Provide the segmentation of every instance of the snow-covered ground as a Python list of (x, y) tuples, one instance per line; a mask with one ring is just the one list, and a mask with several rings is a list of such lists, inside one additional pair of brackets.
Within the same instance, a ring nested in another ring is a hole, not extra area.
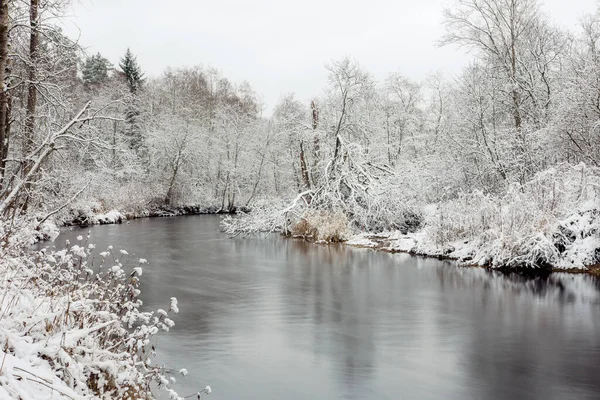
[(56, 376), (49, 363), (32, 354), (20, 354), (18, 357), (0, 350), (0, 357), (2, 360), (2, 368), (0, 378), (0, 398), (5, 399), (41, 400), (52, 399), (76, 399), (82, 397), (72, 389), (64, 382)]

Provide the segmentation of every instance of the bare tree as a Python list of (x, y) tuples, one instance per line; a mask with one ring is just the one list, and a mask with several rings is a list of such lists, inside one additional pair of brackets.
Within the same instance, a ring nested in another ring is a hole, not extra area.
[(361, 142), (367, 149), (370, 138), (367, 125), (358, 122), (361, 115), (358, 111), (368, 97), (373, 94), (374, 83), (370, 75), (360, 68), (358, 63), (347, 57), (333, 63), (327, 67), (329, 74), (328, 78), (330, 85), (330, 97), (329, 101), (333, 111), (334, 123), (331, 135), (335, 140), (333, 156), (329, 164), (328, 174), (335, 173), (336, 168), (343, 161), (344, 155), (342, 149), (342, 145), (345, 136), (348, 140)]
[(386, 133), (387, 153), (388, 164), (393, 167), (397, 162), (403, 150), (404, 141), (407, 136), (415, 136), (420, 129), (420, 123), (422, 119), (421, 111), (419, 108), (419, 104), (422, 99), (420, 85), (413, 82), (398, 73), (393, 73), (387, 76), (385, 86), (383, 110), (385, 115), (385, 124), (384, 128)]
[(537, 0), (459, 0), (454, 9), (445, 9), (444, 14), (444, 21), (446, 28), (446, 34), (442, 40), (442, 44), (456, 43), (476, 50), (500, 72), (506, 77), (510, 88), (506, 91), (510, 97), (514, 126), (518, 131), (522, 127), (522, 109), (523, 95), (521, 85), (521, 75), (520, 64), (525, 54), (527, 41), (532, 40), (532, 33), (539, 21), (539, 8)]

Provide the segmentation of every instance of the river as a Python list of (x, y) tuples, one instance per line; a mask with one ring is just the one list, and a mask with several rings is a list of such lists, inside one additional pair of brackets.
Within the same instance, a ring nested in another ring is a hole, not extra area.
[[(191, 216), (187, 217), (142, 219), (126, 224), (91, 227), (91, 240), (100, 252), (109, 245), (129, 251), (134, 259), (142, 257), (150, 261), (144, 268), (141, 288), (145, 309), (168, 308), (170, 296), (178, 297), (180, 313), (173, 316), (176, 326), (158, 339), (158, 360), (177, 369), (186, 367), (189, 374), (178, 378), (174, 388), (184, 397), (210, 384), (214, 392), (207, 398), (215, 400), (275, 399), (599, 399), (600, 383), (596, 369), (600, 363), (600, 282), (594, 278), (582, 275), (554, 274), (547, 278), (531, 279), (503, 275), (476, 268), (459, 268), (448, 262), (339, 246), (323, 246), (272, 236), (229, 239), (219, 231), (219, 216)], [(66, 230), (53, 245), (58, 247), (68, 238), (73, 242), (82, 229)]]

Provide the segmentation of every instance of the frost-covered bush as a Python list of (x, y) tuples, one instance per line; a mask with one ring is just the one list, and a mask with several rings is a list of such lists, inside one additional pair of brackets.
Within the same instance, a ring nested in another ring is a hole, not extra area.
[(364, 222), (364, 226), (358, 226), (363, 230), (374, 232), (393, 231), (397, 230), (403, 233), (414, 232), (420, 228), (423, 222), (423, 214), (418, 200), (419, 196), (412, 187), (404, 182), (396, 182), (398, 175), (395, 174), (376, 183), (373, 188), (374, 195), (372, 200), (372, 204), (368, 213), (361, 217)]
[(59, 235), (59, 227), (51, 220), (40, 220), (36, 218), (25, 218), (19, 217), (8, 220), (4, 220), (0, 219), (0, 257), (5, 253), (18, 251), (23, 248), (31, 245), (39, 241), (46, 240), (53, 240)]
[[(166, 307), (153, 312), (141, 310), (139, 283), (143, 272), (142, 265), (147, 262), (142, 259), (134, 263), (126, 251), (115, 252), (111, 247), (94, 257), (91, 252), (95, 247), (80, 236), (78, 242), (59, 251), (38, 251), (34, 256), (0, 249), (0, 277), (3, 283), (0, 316), (0, 343), (6, 355), (29, 362), (33, 368), (40, 365), (50, 370), (79, 397), (97, 397), (105, 399), (153, 399), (152, 387), (165, 389), (172, 400), (180, 398), (170, 387), (170, 371), (152, 361), (155, 355), (153, 339), (159, 332), (169, 330), (174, 324), (170, 315), (178, 312), (177, 299), (171, 298)], [(2, 373), (10, 378), (11, 370)]]
[(289, 209), (286, 212), (286, 202), (281, 199), (269, 198), (258, 199), (252, 204), (250, 212), (239, 211), (235, 216), (229, 215), (224, 217), (221, 224), (225, 232), (231, 236), (262, 232), (284, 232), (287, 228), (288, 224), (287, 222)]
[(345, 214), (339, 211), (334, 213), (323, 211), (311, 211), (305, 214), (302, 218), (295, 222), (291, 228), (291, 234), (296, 237), (300, 237), (312, 240), (330, 243), (346, 241), (350, 237), (351, 233), (348, 220)]
[[(241, 213), (235, 217), (226, 217), (223, 221), (224, 230), (231, 235), (256, 232), (280, 232), (313, 239), (338, 236), (325, 233), (330, 230), (331, 218), (336, 221), (334, 225), (345, 224), (343, 235), (339, 235), (339, 240), (346, 240), (351, 231), (361, 231), (378, 232), (396, 230), (403, 232), (413, 232), (420, 228), (423, 220), (421, 211), (413, 197), (414, 191), (406, 185), (397, 182), (398, 175), (386, 169), (378, 169), (363, 160), (353, 163), (347, 162), (331, 173), (328, 179), (323, 179), (319, 187), (298, 194), (295, 198), (285, 201), (271, 199), (255, 202), (250, 213)], [(350, 146), (348, 152), (353, 151), (354, 159), (360, 159), (360, 149)], [(343, 232), (337, 226), (333, 231)]]
[[(146, 217), (166, 207), (163, 187), (147, 177), (140, 177), (136, 179), (123, 178), (119, 179), (109, 175), (103, 175), (93, 178), (88, 189), (79, 197), (58, 213), (54, 218), (61, 224), (71, 224), (85, 226), (90, 225), (118, 223), (130, 218)], [(195, 206), (201, 208), (213, 207), (218, 203), (209, 192), (203, 188), (179, 191), (179, 185), (174, 190), (170, 206)]]
[(503, 195), (484, 194), (480, 190), (461, 194), (455, 199), (440, 203), (426, 224), (426, 240), (420, 244), (421, 251), (430, 252), (432, 248), (462, 248), (461, 257), (467, 257), (479, 263), (494, 266), (548, 268), (555, 266), (566, 268), (580, 268), (600, 262), (595, 254), (600, 253), (600, 235), (598, 235), (600, 224), (600, 169), (580, 165), (574, 166), (564, 165), (541, 172), (523, 186), (516, 183), (510, 185)]
[(590, 205), (589, 209), (583, 208), (573, 213), (561, 221), (553, 237), (555, 246), (561, 254), (561, 256), (557, 263), (557, 267), (564, 268), (578, 268), (600, 264), (600, 206), (596, 205), (595, 207)]
[(81, 226), (104, 224), (120, 223), (126, 219), (126, 216), (116, 209), (105, 209), (105, 205), (101, 202), (82, 202), (75, 205), (66, 213), (61, 216), (62, 222), (66, 224), (73, 224)]
[[(104, 214), (112, 210), (118, 210), (124, 214), (133, 215), (141, 215), (156, 203), (157, 197), (160, 198), (161, 188), (155, 183), (143, 175), (137, 177), (134, 173), (114, 176), (108, 171), (100, 174), (91, 178), (89, 189), (69, 207), (71, 214), (88, 214), (91, 210), (91, 214)], [(69, 220), (69, 214), (63, 218)], [(163, 205), (161, 198), (159, 205)]]

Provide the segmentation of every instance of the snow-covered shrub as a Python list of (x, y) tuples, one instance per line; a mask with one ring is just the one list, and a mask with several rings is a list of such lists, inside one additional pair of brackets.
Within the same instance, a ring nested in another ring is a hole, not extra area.
[(557, 231), (553, 237), (555, 246), (562, 255), (557, 262), (557, 267), (566, 269), (573, 268), (578, 268), (600, 264), (600, 205), (593, 206), (590, 204), (588, 208), (583, 208), (574, 212), (560, 222)]
[(128, 218), (116, 209), (106, 209), (103, 202), (79, 202), (72, 207), (68, 212), (62, 214), (60, 218), (64, 224), (73, 224), (81, 226), (104, 224), (108, 224), (121, 223)]
[(568, 268), (582, 268), (600, 261), (595, 255), (600, 247), (600, 237), (597, 233), (600, 221), (600, 170), (580, 164), (576, 166), (564, 165), (541, 172), (523, 186), (516, 183), (510, 185), (503, 195), (484, 194), (480, 190), (461, 194), (455, 199), (440, 203), (436, 211), (426, 222), (426, 240), (419, 245), (420, 251), (430, 253), (449, 247), (462, 249), (461, 257), (467, 257), (478, 263), (506, 267), (528, 267), (549, 269), (553, 266)]
[(286, 202), (281, 199), (269, 198), (256, 199), (253, 204), (250, 212), (238, 211), (237, 215), (226, 215), (221, 222), (223, 229), (228, 235), (232, 236), (262, 232), (284, 232), (288, 225), (287, 220), (289, 217), (285, 207)]
[(333, 213), (324, 211), (311, 211), (308, 212), (291, 227), (291, 234), (296, 237), (300, 237), (316, 241), (329, 242), (339, 242), (347, 240), (350, 236), (349, 222), (344, 213), (340, 212)]
[(39, 241), (46, 240), (53, 240), (59, 235), (59, 227), (50, 219), (44, 221), (37, 218), (27, 218), (19, 217), (8, 220), (4, 220), (0, 219), (0, 258), (4, 252), (18, 251), (23, 248), (31, 245)]
[(408, 185), (404, 182), (397, 182), (398, 176), (399, 175), (395, 174), (380, 180), (374, 185), (372, 189), (374, 193), (372, 205), (368, 214), (364, 216), (365, 225), (361, 228), (370, 232), (399, 231), (403, 233), (414, 232), (420, 228), (423, 222), (423, 216), (421, 208), (419, 205), (418, 194)]
[[(129, 215), (143, 215), (156, 201), (158, 196), (160, 200), (159, 205), (164, 205), (160, 196), (161, 190), (156, 183), (148, 179), (143, 174), (131, 172), (127, 174), (123, 173), (116, 176), (111, 175), (109, 170), (99, 174), (91, 178), (90, 186), (88, 190), (70, 206), (71, 214), (104, 214), (112, 210), (118, 210), (124, 214)], [(70, 216), (67, 216), (63, 219), (68, 220)]]
[(404, 232), (413, 232), (420, 228), (423, 220), (420, 209), (412, 198), (413, 191), (396, 182), (398, 176), (383, 167), (379, 169), (360, 159), (360, 149), (350, 145), (348, 151), (353, 157), (348, 156), (345, 163), (329, 174), (329, 178), (322, 180), (321, 186), (312, 190), (308, 190), (287, 201), (273, 200), (254, 202), (251, 213), (242, 213), (235, 217), (226, 217), (223, 221), (223, 226), (226, 232), (232, 235), (241, 233), (264, 232), (280, 232), (320, 240), (314, 237), (334, 237), (327, 234), (316, 235), (316, 231), (327, 232), (329, 228), (321, 225), (327, 225), (331, 222), (326, 218), (315, 216), (330, 216), (338, 222), (344, 220), (345, 224), (343, 235), (339, 236), (340, 240), (345, 240), (352, 230), (375, 232), (398, 230)]
[[(179, 399), (170, 387), (169, 370), (153, 362), (154, 352), (153, 337), (161, 331), (168, 331), (174, 324), (170, 317), (178, 311), (176, 298), (171, 298), (164, 310), (150, 312), (141, 310), (139, 283), (145, 261), (141, 259), (132, 267), (128, 267), (128, 254), (124, 250), (117, 254), (110, 248), (93, 257), (94, 246), (79, 236), (78, 242), (59, 251), (40, 251), (33, 255), (24, 252), (0, 250), (0, 278), (4, 283), (0, 314), (0, 342), (8, 356), (31, 363), (31, 368), (43, 367), (50, 370), (79, 397), (97, 397), (105, 399), (153, 399), (152, 387), (164, 388), (171, 398)], [(16, 372), (9, 370), (2, 373), (8, 377)]]

